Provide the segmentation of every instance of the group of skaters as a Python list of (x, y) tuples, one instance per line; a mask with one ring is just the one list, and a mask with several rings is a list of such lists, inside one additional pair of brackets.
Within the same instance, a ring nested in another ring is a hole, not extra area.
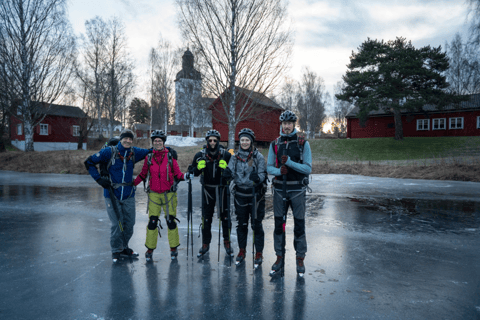
[[(86, 159), (85, 166), (94, 180), (103, 187), (106, 206), (111, 225), (110, 244), (114, 263), (122, 257), (138, 257), (138, 253), (128, 247), (135, 223), (135, 187), (143, 182), (148, 194), (148, 220), (145, 245), (147, 249), (145, 256), (147, 261), (152, 261), (154, 251), (157, 247), (159, 228), (163, 228), (160, 217), (162, 210), (166, 221), (171, 259), (177, 258), (180, 242), (177, 221), (177, 185), (181, 180), (191, 182), (191, 178), (200, 176), (202, 203), (202, 245), (197, 256), (202, 257), (209, 251), (212, 238), (211, 232), (215, 209), (219, 216), (224, 246), (227, 256), (234, 257), (234, 251), (230, 237), (232, 223), (230, 215), (229, 200), (233, 197), (237, 223), (236, 227), (239, 251), (235, 259), (236, 266), (242, 264), (246, 257), (249, 223), (253, 233), (252, 247), (253, 261), (255, 268), (262, 264), (265, 234), (262, 223), (265, 215), (265, 198), (268, 174), (273, 175), (272, 186), (275, 228), (273, 237), (275, 254), (277, 258), (270, 272), (271, 276), (283, 271), (285, 260), (285, 229), (288, 208), (292, 208), (294, 224), (294, 246), (296, 253), (297, 273), (302, 276), (305, 272), (304, 260), (307, 249), (305, 226), (306, 193), (312, 160), (310, 146), (302, 137), (298, 136), (295, 127), (297, 117), (292, 111), (284, 111), (280, 117), (281, 124), (280, 136), (270, 144), (267, 162), (254, 145), (255, 133), (246, 127), (238, 133), (239, 147), (236, 152), (229, 152), (220, 143), (220, 133), (216, 130), (209, 130), (206, 135), (206, 146), (195, 155), (187, 172), (182, 173), (177, 162), (177, 154), (174, 149), (165, 146), (167, 136), (161, 129), (151, 132), (152, 149), (144, 149), (133, 146), (134, 133), (128, 129), (123, 131), (117, 140), (110, 140), (102, 150)], [(145, 159), (140, 175), (133, 179), (133, 171), (135, 163)]]

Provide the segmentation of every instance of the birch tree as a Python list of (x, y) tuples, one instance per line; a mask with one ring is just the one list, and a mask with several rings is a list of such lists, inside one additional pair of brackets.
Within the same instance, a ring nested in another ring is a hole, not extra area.
[(208, 95), (221, 98), (222, 107), (222, 116), (219, 120), (228, 124), (228, 147), (233, 149), (235, 140), (235, 130), (238, 123), (246, 119), (255, 118), (255, 106), (249, 103), (248, 99), (241, 99), (240, 90), (250, 98), (254, 91), (266, 95), (274, 89), (288, 65), (292, 44), (292, 33), (287, 22), (287, 10), (285, 2), (281, 0), (176, 0), (180, 19), (180, 26), (185, 41), (193, 46), (200, 56), (202, 63), (200, 70), (203, 76), (203, 86)]
[(340, 133), (347, 133), (347, 124), (346, 115), (355, 107), (347, 101), (339, 100), (336, 96), (337, 94), (341, 94), (346, 84), (342, 81), (338, 81), (334, 87), (334, 109), (333, 114), (334, 122)]
[(46, 109), (60, 97), (72, 73), (75, 51), (75, 40), (66, 17), (66, 0), (1, 0), (0, 5), (0, 44), (0, 60), (5, 64), (0, 76), (9, 80), (10, 95), (19, 99), (18, 110), (22, 117), (25, 139), (25, 151), (34, 151), (33, 139), (34, 129), (44, 118)]
[(324, 80), (314, 72), (307, 68), (305, 68), (300, 82), (299, 83), (297, 91), (297, 103), (296, 108), (299, 114), (299, 124), (302, 130), (306, 132), (308, 138), (313, 138), (315, 131), (320, 130), (321, 127), (325, 119), (325, 111), (327, 102), (330, 98), (325, 88)]

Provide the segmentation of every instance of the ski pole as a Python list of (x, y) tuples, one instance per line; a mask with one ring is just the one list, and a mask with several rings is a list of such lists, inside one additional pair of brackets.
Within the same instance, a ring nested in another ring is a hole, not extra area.
[(191, 165), (190, 165), (188, 170), (190, 175), (188, 183), (188, 207), (187, 218), (189, 225), (187, 241), (187, 260), (188, 258), (188, 241), (190, 237), (192, 260), (193, 258), (193, 214), (192, 193), (192, 185), (191, 176), (193, 173), (193, 169)]
[[(107, 187), (109, 194), (113, 209), (117, 218), (119, 227), (120, 230), (122, 235), (123, 241), (125, 245), (128, 249), (128, 244), (121, 221), (121, 217), (120, 212), (115, 199), (116, 199), (115, 195), (114, 194), (113, 187), (111, 186)], [(130, 260), (132, 263), (132, 257), (133, 256), (129, 255)]]
[[(226, 202), (227, 200), (226, 208), (228, 224), (228, 240), (231, 246), (230, 236), (231, 232), (231, 222), (230, 203), (230, 191), (229, 182), (227, 182), (226, 191)], [(232, 256), (233, 255), (229, 254), (229, 266), (231, 266), (232, 260)]]
[[(256, 199), (255, 182), (253, 182), (252, 193), (252, 224), (251, 222), (252, 228), (252, 253), (253, 269), (255, 269), (255, 229), (256, 209)], [(257, 170), (254, 166), (253, 169), (252, 173), (253, 173)]]
[[(283, 211), (284, 209), (283, 216), (283, 227), (282, 225), (283, 231), (283, 254), (282, 267), (281, 276), (283, 279), (284, 275), (285, 261), (286, 248), (286, 224), (288, 207), (287, 206), (287, 176), (285, 173), (283, 176)], [(287, 143), (283, 153), (285, 156), (287, 153), (288, 144)]]

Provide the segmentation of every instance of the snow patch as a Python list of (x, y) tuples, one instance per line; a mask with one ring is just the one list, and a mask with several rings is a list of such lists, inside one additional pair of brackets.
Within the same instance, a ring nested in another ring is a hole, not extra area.
[(196, 146), (200, 144), (206, 140), (203, 138), (186, 137), (178, 136), (167, 136), (166, 146), (176, 146), (180, 147), (189, 146)]

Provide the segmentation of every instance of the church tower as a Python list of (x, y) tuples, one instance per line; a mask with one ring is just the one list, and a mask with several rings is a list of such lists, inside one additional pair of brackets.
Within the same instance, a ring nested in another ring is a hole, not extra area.
[(187, 125), (191, 127), (196, 125), (198, 114), (197, 114), (202, 103), (202, 80), (200, 72), (194, 68), (194, 57), (191, 51), (187, 48), (182, 57), (182, 70), (177, 73), (175, 81), (175, 125)]

